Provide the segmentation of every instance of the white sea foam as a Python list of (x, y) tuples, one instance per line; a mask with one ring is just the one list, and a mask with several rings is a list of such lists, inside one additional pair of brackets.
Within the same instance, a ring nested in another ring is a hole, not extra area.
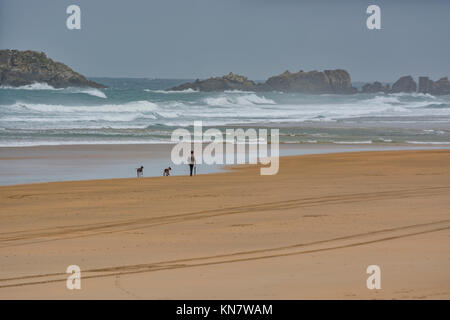
[(450, 142), (446, 141), (445, 142), (433, 141), (406, 141), (406, 143), (413, 144), (428, 145), (426, 144), (433, 145), (450, 145)]
[[(380, 107), (398, 108), (396, 109), (386, 110), (388, 111), (392, 111), (396, 112), (400, 111), (409, 112), (413, 112), (417, 114), (417, 109), (426, 108), (434, 109), (433, 106), (440, 102), (446, 103), (438, 98), (427, 94), (412, 94), (402, 93), (400, 94), (378, 95), (372, 98), (360, 101), (359, 101), (357, 106), (359, 108), (364, 105), (375, 108)], [(411, 97), (416, 98), (413, 100), (405, 98)]]
[(157, 93), (168, 94), (185, 93), (195, 93), (200, 91), (196, 90), (195, 90), (191, 88), (187, 88), (189, 89), (181, 90), (160, 90), (144, 89), (145, 92), (150, 92)]
[(224, 93), (230, 93), (234, 94), (233, 93), (237, 94), (248, 93), (246, 94), (251, 93), (255, 93), (254, 91), (250, 91), (238, 90), (225, 90)]
[(251, 106), (261, 104), (271, 105), (276, 104), (274, 100), (268, 99), (263, 96), (261, 97), (257, 95), (252, 93), (253, 94), (239, 95), (235, 95), (231, 96), (225, 95), (217, 97), (209, 97), (204, 99), (204, 101), (207, 105), (212, 106), (222, 107), (227, 106)]
[(69, 93), (82, 93), (90, 95), (96, 97), (106, 99), (107, 97), (105, 93), (99, 89), (86, 87), (86, 88), (73, 87), (63, 88), (56, 88), (50, 85), (45, 82), (36, 82), (23, 86), (17, 87), (5, 86), (1, 86), (0, 89), (17, 90), (37, 90), (56, 91), (61, 92), (61, 91)]
[[(86, 128), (99, 128), (110, 127), (111, 125), (105, 125), (104, 122), (117, 122), (128, 123), (124, 126), (118, 126), (121, 128), (145, 128), (145, 125), (136, 125), (132, 123), (137, 120), (153, 120), (158, 118), (153, 115), (133, 114), (109, 114), (101, 113), (99, 114), (96, 113), (92, 114), (83, 114), (74, 116), (60, 115), (55, 115), (47, 117), (35, 117), (25, 116), (21, 117), (15, 116), (7, 116), (2, 118), (0, 122), (11, 123), (23, 122), (27, 124), (36, 123), (45, 129), (52, 129), (50, 128), (60, 129), (63, 127), (67, 129)], [(97, 122), (97, 125), (90, 124), (90, 122)], [(73, 124), (68, 126), (67, 123)]]
[(390, 143), (394, 141), (391, 139), (379, 138), (377, 138), (373, 141), (376, 142), (385, 142)]
[(428, 93), (420, 93), (416, 92), (410, 93), (401, 92), (399, 93), (392, 93), (388, 94), (391, 96), (404, 97), (408, 97), (408, 96), (412, 97), (421, 98), (425, 98), (436, 99), (436, 97)]
[(400, 103), (400, 101), (398, 97), (386, 95), (378, 95), (374, 97), (366, 100), (360, 101), (363, 103), (375, 104)]
[(102, 91), (98, 89), (94, 88), (67, 88), (67, 91), (69, 91), (72, 93), (81, 93), (86, 94), (97, 97), (105, 99), (107, 98), (106, 94)]
[(123, 104), (108, 104), (88, 106), (84, 105), (78, 105), (72, 106), (64, 105), (42, 104), (33, 104), (25, 102), (18, 102), (11, 107), (15, 108), (20, 108), (40, 112), (55, 112), (64, 113), (93, 112), (118, 112), (122, 113), (131, 112), (148, 112), (158, 110), (158, 106), (154, 103), (147, 101), (136, 101)]
[(0, 89), (17, 90), (37, 90), (56, 91), (60, 92), (63, 91), (69, 93), (81, 93), (106, 99), (107, 97), (105, 93), (99, 89), (86, 87), (87, 88), (76, 87), (60, 88), (56, 88), (46, 83), (40, 83), (36, 82), (32, 84), (17, 87), (5, 86), (1, 86)]
[(234, 104), (226, 97), (209, 97), (204, 99), (205, 103), (210, 106), (231, 106)]
[(112, 140), (98, 139), (96, 140), (67, 140), (53, 141), (49, 140), (29, 141), (18, 141), (4, 142), (0, 142), (0, 147), (20, 147), (43, 146), (47, 146), (70, 145), (110, 145), (133, 144), (172, 144), (176, 143), (169, 140), (144, 139), (146, 140)]
[(370, 144), (374, 143), (371, 141), (366, 140), (362, 141), (333, 141), (334, 144)]
[(249, 105), (256, 104), (269, 104), (271, 105), (276, 104), (274, 100), (268, 99), (263, 96), (261, 97), (255, 94), (248, 94), (250, 95), (239, 96), (235, 99), (238, 103), (239, 104), (251, 104)]
[(46, 83), (41, 83), (35, 82), (35, 83), (27, 85), (16, 87), (6, 86), (2, 86), (0, 87), (1, 89), (18, 90), (64, 90), (61, 88), (54, 88), (53, 86), (49, 85)]

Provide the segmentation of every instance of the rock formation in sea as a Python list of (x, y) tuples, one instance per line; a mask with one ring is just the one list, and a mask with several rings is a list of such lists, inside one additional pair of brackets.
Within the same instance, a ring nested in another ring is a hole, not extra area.
[(361, 92), (364, 93), (377, 93), (379, 92), (388, 93), (390, 92), (390, 88), (389, 84), (384, 85), (380, 82), (376, 81), (373, 83), (367, 83), (361, 88)]
[(310, 93), (314, 94), (329, 93), (343, 94), (356, 93), (357, 89), (352, 87), (350, 75), (346, 70), (326, 70), (322, 72), (314, 71), (307, 72), (301, 71), (294, 73), (287, 71), (279, 75), (271, 77), (264, 83), (256, 83), (244, 77), (230, 73), (222, 77), (216, 77), (183, 84), (169, 90), (181, 90), (192, 89), (202, 91), (218, 91), (231, 90), (254, 91), (270, 91), (293, 92)]
[(246, 77), (234, 74), (231, 71), (229, 74), (221, 77), (216, 77), (203, 80), (198, 79), (194, 82), (189, 83), (185, 83), (176, 87), (170, 89), (170, 90), (179, 91), (190, 89), (209, 92), (210, 91), (240, 90), (248, 91), (249, 90), (254, 90), (256, 86), (255, 82), (247, 79)]
[(410, 76), (404, 76), (399, 79), (393, 84), (391, 89), (389, 89), (389, 85), (387, 83), (384, 87), (380, 82), (377, 81), (371, 84), (369, 83), (365, 84), (361, 89), (360, 93), (375, 93), (379, 92), (388, 93), (413, 93), (417, 92), (422, 93), (428, 93), (434, 95), (450, 95), (450, 83), (447, 77), (443, 77), (437, 81), (433, 81), (428, 78), (423, 76), (419, 78), (419, 82), (418, 87), (414, 79)]
[(280, 75), (271, 77), (263, 84), (258, 88), (265, 91), (270, 90), (285, 92), (296, 92), (317, 94), (328, 93), (345, 94), (352, 93), (356, 93), (357, 89), (352, 87), (350, 74), (346, 70), (338, 69), (336, 70), (326, 70), (322, 72), (316, 71), (305, 72), (302, 70), (296, 73), (292, 73), (286, 71)]
[(401, 93), (399, 92), (411, 93), (416, 92), (417, 88), (417, 85), (412, 76), (404, 76), (400, 78), (392, 85), (391, 93)]
[(449, 95), (450, 93), (450, 83), (447, 77), (444, 77), (436, 81), (431, 80), (427, 77), (419, 77), (419, 87), (418, 92), (426, 94), (427, 93), (434, 95)]
[(69, 67), (62, 63), (54, 61), (47, 57), (45, 53), (33, 51), (4, 50), (0, 50), (0, 85), (16, 87), (31, 84), (37, 82), (42, 83), (46, 83), (56, 88), (73, 87), (85, 87), (104, 88), (104, 85), (88, 80), (82, 75), (74, 71)]

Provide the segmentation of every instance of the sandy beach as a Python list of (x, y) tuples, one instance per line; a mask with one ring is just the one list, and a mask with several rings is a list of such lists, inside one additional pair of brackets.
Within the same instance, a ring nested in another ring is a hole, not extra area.
[[(0, 187), (0, 299), (291, 299), (450, 299), (450, 150), (413, 150), (340, 153), (281, 157), (279, 174), (272, 176), (260, 176), (258, 166), (233, 167), (227, 172), (190, 177), (186, 176), (72, 181), (4, 186)], [(66, 285), (66, 267), (77, 264), (81, 269), (81, 290), (67, 290)], [(381, 269), (381, 289), (369, 290), (366, 286), (366, 267), (377, 264)]]

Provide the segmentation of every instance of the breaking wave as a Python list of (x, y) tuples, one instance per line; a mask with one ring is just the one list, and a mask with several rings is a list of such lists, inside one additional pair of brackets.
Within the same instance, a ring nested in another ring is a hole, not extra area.
[(158, 109), (157, 105), (151, 102), (147, 101), (137, 101), (119, 105), (114, 104), (94, 105), (90, 106), (76, 105), (72, 106), (64, 105), (38, 104), (35, 104), (19, 102), (10, 107), (16, 109), (28, 110), (40, 112), (45, 113), (52, 113), (56, 112), (61, 113), (77, 113), (84, 112), (88, 113), (99, 112), (105, 112), (109, 113), (114, 112), (124, 113), (131, 112), (149, 112), (154, 111)]
[(46, 83), (41, 83), (35, 82), (35, 83), (27, 85), (17, 87), (7, 86), (2, 86), (0, 87), (1, 89), (16, 90), (63, 90), (62, 88), (60, 89), (55, 88), (50, 85), (49, 85)]
[(98, 89), (94, 88), (82, 88), (76, 87), (60, 88), (56, 88), (46, 83), (38, 83), (36, 82), (32, 84), (17, 87), (5, 86), (1, 86), (0, 89), (13, 90), (25, 90), (48, 91), (53, 91), (69, 93), (79, 93), (86, 94), (97, 97), (105, 99), (107, 98), (106, 94), (102, 91)]
[(187, 93), (196, 93), (200, 91), (196, 90), (195, 90), (191, 88), (187, 88), (189, 89), (181, 90), (158, 90), (144, 89), (145, 92), (151, 92), (155, 93), (170, 94)]
[(253, 94), (239, 95), (231, 95), (233, 96), (225, 95), (217, 97), (209, 97), (204, 99), (204, 101), (207, 105), (212, 106), (220, 107), (227, 106), (236, 106), (243, 105), (241, 106), (264, 105), (271, 105), (276, 104), (274, 100), (265, 98), (264, 96), (261, 97), (257, 95), (252, 93)]

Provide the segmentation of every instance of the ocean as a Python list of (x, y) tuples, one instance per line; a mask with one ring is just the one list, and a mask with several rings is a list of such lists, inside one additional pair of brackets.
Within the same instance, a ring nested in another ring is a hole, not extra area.
[(295, 93), (267, 92), (248, 92), (236, 91), (207, 93), (190, 90), (179, 92), (167, 91), (167, 88), (189, 81), (181, 79), (175, 80), (147, 79), (91, 78), (96, 81), (108, 85), (107, 89), (72, 88), (56, 89), (44, 83), (38, 83), (18, 88), (0, 87), (0, 147), (85, 144), (154, 144), (170, 142), (171, 133), (176, 128), (192, 126), (195, 120), (202, 120), (204, 127), (216, 127), (220, 129), (227, 127), (267, 127), (280, 128), (280, 143), (331, 144), (392, 144), (431, 145), (450, 144), (450, 96), (434, 96), (427, 94), (399, 94), (311, 95)]

